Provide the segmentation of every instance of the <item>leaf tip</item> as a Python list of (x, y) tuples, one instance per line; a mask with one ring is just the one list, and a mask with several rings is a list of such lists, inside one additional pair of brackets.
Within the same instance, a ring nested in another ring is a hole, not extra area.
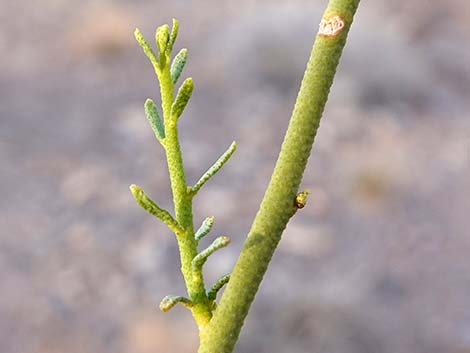
[(221, 236), (217, 238), (216, 241), (221, 247), (224, 247), (230, 243), (231, 239), (230, 237), (226, 236)]
[(153, 105), (154, 103), (152, 99), (148, 98), (145, 101), (144, 106), (145, 108), (149, 108), (148, 107)]
[(134, 197), (138, 197), (136, 196), (139, 195), (142, 191), (142, 190), (139, 186), (135, 184), (131, 184), (129, 187), (129, 188), (131, 192), (134, 196)]

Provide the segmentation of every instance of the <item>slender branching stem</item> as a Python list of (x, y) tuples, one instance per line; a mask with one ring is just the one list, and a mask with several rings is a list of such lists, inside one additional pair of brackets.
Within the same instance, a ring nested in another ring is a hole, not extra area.
[(148, 212), (161, 220), (165, 224), (178, 236), (184, 236), (185, 231), (175, 219), (173, 218), (169, 212), (161, 208), (152, 200), (151, 200), (139, 186), (133, 184), (129, 187), (132, 193), (138, 204)]
[[(186, 79), (175, 100), (174, 92), (177, 79), (183, 69), (186, 58), (186, 50), (182, 51), (177, 63), (173, 63), (173, 76), (171, 70), (171, 59), (172, 49), (177, 36), (178, 28), (178, 22), (174, 19), (171, 34), (168, 25), (164, 25), (157, 28), (155, 37), (159, 55), (157, 56), (138, 29), (135, 32), (136, 39), (143, 49), (145, 54), (149, 57), (159, 81), (163, 116), (163, 126), (157, 109), (151, 100), (147, 100), (145, 106), (146, 114), (157, 138), (163, 146), (165, 150), (173, 198), (175, 217), (174, 222), (178, 225), (178, 229), (171, 223), (171, 229), (178, 233), (177, 239), (180, 252), (181, 269), (186, 285), (189, 297), (188, 301), (184, 301), (181, 297), (168, 297), (164, 304), (164, 308), (177, 302), (185, 304), (191, 303), (190, 307), (197, 324), (201, 327), (208, 323), (212, 315), (212, 309), (202, 279), (202, 272), (194, 273), (192, 262), (197, 255), (197, 241), (194, 236), (192, 208), (192, 200), (187, 191), (188, 187), (185, 175), (183, 161), (178, 135), (177, 121), (189, 100), (193, 86), (192, 79)], [(153, 208), (146, 208), (149, 212), (159, 210), (156, 205), (150, 204)], [(170, 216), (168, 212), (165, 217)]]
[(166, 65), (163, 69), (159, 78), (161, 86), (162, 106), (163, 104), (165, 131), (165, 148), (175, 211), (176, 219), (185, 230), (184, 235), (177, 238), (180, 251), (181, 265), (181, 270), (184, 277), (188, 292), (193, 303), (192, 310), (199, 327), (205, 325), (210, 319), (212, 315), (205, 290), (204, 284), (200, 281), (194, 281), (194, 277), (191, 262), (197, 254), (197, 242), (194, 237), (193, 225), (192, 204), (191, 199), (187, 193), (187, 186), (178, 134), (176, 121), (171, 114), (171, 107), (173, 103), (173, 84), (171, 80), (170, 67)]
[(180, 296), (176, 296), (168, 295), (163, 298), (159, 305), (160, 310), (164, 311), (162, 312), (167, 312), (177, 304), (180, 303), (186, 307), (188, 308), (192, 308), (194, 306), (193, 305), (192, 301), (187, 298)]
[(212, 215), (211, 217), (207, 217), (203, 222), (199, 229), (195, 232), (195, 239), (197, 242), (209, 233), (214, 223), (214, 218)]
[(210, 178), (218, 172), (234, 153), (236, 149), (237, 145), (234, 140), (229, 147), (219, 158), (201, 177), (192, 188), (189, 189), (189, 195), (194, 196)]
[(207, 260), (209, 256), (213, 254), (216, 251), (222, 248), (227, 246), (230, 242), (230, 238), (226, 236), (220, 236), (213, 241), (212, 244), (198, 254), (192, 261), (193, 272), (196, 273), (200, 272), (202, 269), (202, 267)]
[(230, 278), (230, 274), (226, 274), (217, 280), (211, 288), (207, 295), (209, 300), (214, 301), (216, 298), (217, 294), (222, 287), (227, 283), (229, 282)]

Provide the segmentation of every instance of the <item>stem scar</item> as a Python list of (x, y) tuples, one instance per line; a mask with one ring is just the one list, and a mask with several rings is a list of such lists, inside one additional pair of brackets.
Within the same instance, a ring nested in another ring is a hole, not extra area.
[(320, 36), (331, 37), (333, 37), (339, 34), (343, 28), (344, 28), (345, 24), (343, 20), (340, 16), (336, 15), (331, 17), (326, 18), (322, 18), (322, 19), (319, 26), (319, 32), (318, 32)]

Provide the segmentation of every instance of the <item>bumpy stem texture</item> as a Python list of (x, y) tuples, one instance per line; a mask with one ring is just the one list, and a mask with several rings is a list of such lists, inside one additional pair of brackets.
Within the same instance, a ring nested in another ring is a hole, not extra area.
[(360, 0), (331, 0), (324, 14), (319, 33), (316, 38), (284, 141), (270, 182), (243, 248), (232, 273), (229, 283), (211, 320), (200, 332), (200, 344), (199, 353), (228, 353), (232, 352), (245, 318), (276, 247), (289, 220), (297, 210), (295, 200), (332, 82), (347, 36), (348, 31)]

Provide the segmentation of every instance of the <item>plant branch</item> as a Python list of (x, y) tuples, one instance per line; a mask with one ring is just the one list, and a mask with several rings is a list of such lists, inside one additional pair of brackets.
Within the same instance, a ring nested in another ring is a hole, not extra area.
[[(157, 56), (138, 29), (134, 32), (136, 38), (153, 65), (159, 81), (163, 116), (163, 122), (160, 117), (157, 109), (151, 100), (147, 100), (145, 104), (145, 111), (158, 140), (162, 143), (165, 150), (169, 173), (176, 219), (171, 222), (167, 220), (167, 215), (163, 214), (167, 224), (171, 224), (177, 233), (177, 238), (181, 261), (181, 269), (190, 299), (170, 296), (165, 298), (161, 307), (165, 309), (170, 308), (178, 302), (185, 304), (190, 308), (199, 327), (205, 326), (212, 316), (212, 308), (207, 296), (203, 282), (196, 279), (202, 278), (202, 274), (193, 275), (192, 261), (197, 255), (197, 242), (194, 236), (192, 208), (192, 199), (188, 192), (181, 150), (178, 136), (177, 121), (187, 104), (192, 92), (193, 86), (192, 78), (186, 79), (174, 101), (174, 85), (183, 68), (186, 55), (184, 49), (178, 60), (172, 74), (170, 65), (172, 50), (178, 31), (178, 21), (173, 20), (173, 27), (170, 34), (169, 26), (165, 25), (158, 27), (155, 34), (155, 38), (159, 55), (157, 59)], [(155, 204), (142, 197), (138, 199), (150, 213), (162, 215), (161, 209)], [(141, 195), (135, 187), (130, 187), (134, 194)], [(173, 223), (179, 224), (177, 230)]]
[(230, 243), (230, 238), (226, 236), (220, 236), (213, 241), (207, 248), (202, 251), (193, 259), (192, 264), (193, 269), (194, 273), (200, 272), (204, 263), (207, 261), (208, 257), (218, 250), (226, 246)]
[(188, 49), (184, 48), (180, 50), (180, 51), (174, 58), (170, 68), (171, 80), (174, 85), (177, 81), (180, 76), (185, 65), (187, 60), (187, 50)]
[(134, 32), (135, 38), (142, 48), (144, 52), (151, 62), (156, 72), (159, 70), (159, 66), (158, 59), (156, 55), (148, 43), (143, 36), (139, 29), (137, 27)]
[(214, 218), (212, 215), (211, 217), (207, 217), (203, 222), (199, 229), (195, 232), (195, 240), (199, 242), (199, 240), (209, 233), (214, 223)]
[(150, 199), (140, 187), (134, 184), (129, 187), (132, 193), (138, 204), (148, 212), (161, 220), (165, 224), (178, 236), (184, 235), (184, 231), (175, 219), (171, 216), (169, 212), (159, 207), (154, 201)]
[(229, 147), (219, 158), (201, 177), (198, 181), (189, 191), (189, 192), (193, 197), (209, 179), (218, 172), (234, 153), (236, 149), (237, 145), (234, 140)]
[(165, 297), (164, 297), (161, 302), (160, 301), (159, 307), (163, 312), (167, 312), (177, 304), (180, 303), (186, 307), (188, 308), (192, 308), (193, 307), (193, 303), (187, 298), (180, 296), (175, 296), (169, 295)]
[(199, 353), (232, 353), (242, 325), (287, 223), (297, 210), (295, 203), (298, 191), (320, 120), (354, 14), (359, 4), (359, 0), (330, 0), (321, 22), (319, 32), (316, 38), (286, 134), (272, 177), (237, 262), (232, 272), (231, 278), (225, 291), (210, 322), (200, 333), (200, 344)]
[(165, 137), (165, 132), (163, 122), (158, 111), (157, 107), (151, 99), (147, 99), (144, 105), (144, 109), (148, 120), (156, 137), (163, 146), (163, 141)]
[(226, 274), (217, 280), (216, 282), (211, 288), (207, 295), (209, 300), (214, 301), (216, 298), (218, 292), (225, 284), (229, 282), (230, 278), (230, 274)]

